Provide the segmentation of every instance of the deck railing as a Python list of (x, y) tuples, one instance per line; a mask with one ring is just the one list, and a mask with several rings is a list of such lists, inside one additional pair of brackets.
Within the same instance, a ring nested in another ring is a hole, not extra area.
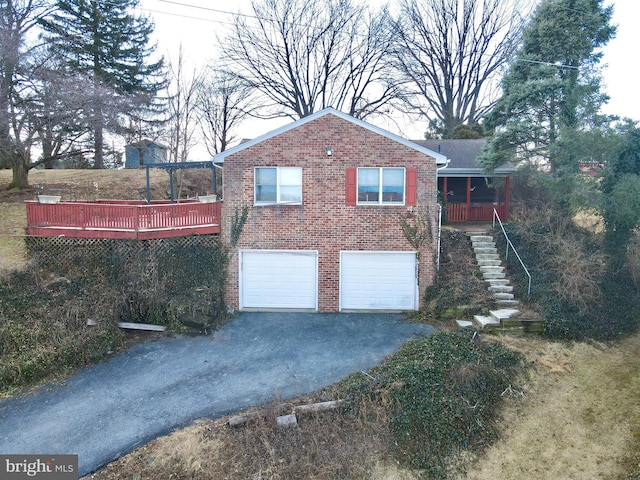
[[(114, 201), (104, 200), (93, 202), (65, 202), (50, 204), (26, 201), (28, 233), (32, 235), (62, 235), (97, 238), (155, 238), (173, 236), (179, 236), (190, 233), (219, 233), (221, 202), (203, 203), (195, 201), (174, 204), (163, 202), (149, 204), (135, 201)], [(198, 232), (200, 228), (208, 231)]]

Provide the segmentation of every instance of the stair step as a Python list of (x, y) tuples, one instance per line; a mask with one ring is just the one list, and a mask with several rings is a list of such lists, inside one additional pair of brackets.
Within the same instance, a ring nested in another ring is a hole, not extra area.
[(476, 254), (476, 260), (500, 260), (500, 258), (499, 254), (495, 253), (478, 253), (480, 254)]
[(491, 316), (498, 321), (506, 319), (516, 318), (520, 315), (520, 311), (516, 309), (500, 309), (496, 310), (489, 311)]
[(505, 268), (505, 267), (501, 266), (497, 265), (499, 266), (480, 266), (479, 268), (481, 272), (486, 273), (499, 273), (504, 272)]
[(515, 299), (514, 294), (505, 292), (496, 292), (494, 293), (494, 297), (498, 300), (511, 300)]
[(491, 279), (506, 279), (506, 274), (503, 272), (484, 272), (482, 277), (486, 280)]
[(456, 320), (456, 323), (460, 329), (461, 328), (473, 327), (473, 322), (465, 320)]
[(492, 236), (479, 234), (480, 235), (470, 235), (470, 240), (473, 242), (493, 242), (494, 240)]
[(491, 246), (495, 246), (495, 242), (492, 240), (472, 240), (472, 244), (474, 247)]
[(493, 247), (477, 247), (479, 248), (474, 248), (474, 251), (476, 255), (476, 259), (478, 254), (497, 254), (497, 248)]
[(486, 328), (484, 327), (489, 326), (500, 325), (500, 321), (495, 318), (496, 317), (490, 316), (478, 315), (474, 315), (474, 321), (482, 328)]
[(497, 305), (504, 307), (514, 306), (513, 307), (520, 305), (519, 304), (521, 303), (517, 300), (496, 300)]
[(482, 267), (483, 266), (500, 266), (502, 262), (501, 261), (500, 259), (477, 259), (477, 264)]
[(488, 283), (489, 283), (490, 287), (493, 286), (502, 286), (509, 285), (510, 283), (509, 279), (503, 278), (485, 278), (484, 281)]
[(515, 318), (502, 320), (502, 325), (506, 327), (524, 326), (537, 327), (544, 327), (545, 323), (543, 320), (536, 318), (520, 317)]
[(513, 292), (513, 286), (504, 284), (502, 285), (492, 285), (488, 287), (488, 291), (494, 293), (509, 293)]

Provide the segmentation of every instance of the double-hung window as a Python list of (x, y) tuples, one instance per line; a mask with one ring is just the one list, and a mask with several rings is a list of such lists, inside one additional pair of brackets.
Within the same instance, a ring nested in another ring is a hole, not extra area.
[(357, 168), (357, 204), (390, 204), (405, 205), (405, 168)]
[(255, 167), (254, 178), (254, 201), (256, 205), (281, 204), (298, 204), (302, 203), (302, 167)]

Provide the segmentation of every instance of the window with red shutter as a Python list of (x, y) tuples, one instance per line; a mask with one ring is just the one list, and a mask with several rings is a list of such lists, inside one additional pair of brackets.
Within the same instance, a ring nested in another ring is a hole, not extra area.
[(406, 168), (406, 186), (405, 205), (410, 206), (415, 206), (417, 203), (417, 169), (413, 168)]
[(357, 202), (357, 168), (346, 168), (346, 204), (355, 206)]
[(403, 205), (407, 204), (409, 189), (408, 180), (412, 180), (412, 200), (415, 205), (417, 172), (415, 169), (408, 169), (396, 167), (363, 167), (347, 169), (347, 205)]

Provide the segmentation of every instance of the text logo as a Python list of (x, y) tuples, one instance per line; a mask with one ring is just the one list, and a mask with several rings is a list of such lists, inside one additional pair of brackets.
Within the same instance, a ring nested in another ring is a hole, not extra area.
[(45, 479), (48, 480), (76, 480), (78, 477), (78, 455), (0, 455), (0, 478), (4, 480)]

